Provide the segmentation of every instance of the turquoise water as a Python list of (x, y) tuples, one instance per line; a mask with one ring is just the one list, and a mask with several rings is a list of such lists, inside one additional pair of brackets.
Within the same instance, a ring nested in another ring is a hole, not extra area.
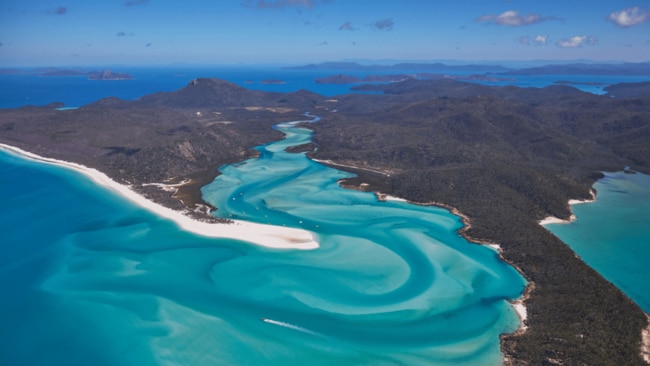
[(457, 235), (460, 219), (441, 208), (416, 206), (397, 201), (379, 202), (373, 194), (341, 189), (336, 181), (349, 175), (311, 161), (302, 154), (288, 154), (284, 148), (310, 140), (311, 131), (288, 124), (277, 127), (286, 133), (288, 139), (259, 147), (261, 157), (222, 168), (223, 174), (203, 190), (207, 200), (217, 205), (221, 216), (310, 229), (322, 247), (309, 251), (271, 249), (232, 240), (208, 239), (183, 231), (174, 223), (138, 207), (71, 170), (24, 159), (0, 151), (0, 294), (0, 365), (332, 365), (477, 365), (500, 364), (499, 334), (514, 331), (520, 323), (508, 300), (520, 296), (526, 282), (514, 269), (500, 260), (493, 249), (469, 243)]
[(646, 312), (650, 314), (650, 272), (647, 267), (650, 262), (650, 176), (642, 174), (627, 174), (623, 172), (606, 173), (604, 178), (595, 183), (594, 187), (597, 192), (597, 199), (594, 203), (572, 205), (572, 209), (577, 219), (569, 224), (552, 224), (545, 227), (570, 246), (585, 262), (622, 290)]

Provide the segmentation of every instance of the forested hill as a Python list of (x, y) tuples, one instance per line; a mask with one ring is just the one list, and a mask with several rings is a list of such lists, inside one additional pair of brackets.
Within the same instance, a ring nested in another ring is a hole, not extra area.
[[(567, 246), (536, 223), (547, 215), (569, 217), (568, 199), (589, 197), (590, 187), (603, 170), (621, 170), (626, 166), (650, 174), (650, 98), (644, 85), (619, 85), (608, 88), (616, 97), (587, 94), (565, 85), (543, 88), (491, 87), (449, 80), (409, 81), (378, 86), (384, 94), (351, 94), (328, 98), (305, 91), (286, 94), (247, 90), (222, 80), (196, 79), (178, 91), (144, 96), (133, 102), (110, 97), (75, 110), (56, 110), (57, 105), (0, 110), (0, 141), (41, 155), (80, 163), (98, 169), (169, 207), (193, 209), (201, 201), (200, 187), (213, 179), (221, 165), (242, 160), (255, 154), (250, 147), (281, 138), (280, 133), (271, 128), (274, 123), (302, 119), (306, 111), (322, 117), (321, 122), (309, 125), (315, 132), (311, 156), (350, 166), (360, 176), (343, 183), (360, 188), (360, 183), (370, 183), (368, 188), (423, 203), (437, 202), (455, 207), (468, 217), (472, 226), (464, 233), (473, 238), (501, 244), (503, 258), (517, 266), (534, 286), (527, 301), (529, 329), (522, 335), (503, 336), (503, 350), (515, 364), (543, 364), (640, 365), (640, 335), (647, 321), (642, 311), (618, 290), (580, 260)], [(174, 197), (144, 183), (188, 181)]]
[[(558, 86), (543, 88), (489, 87), (452, 81), (410, 81), (385, 86), (387, 95), (351, 95), (339, 99), (337, 112), (328, 114), (317, 124), (309, 126), (315, 130), (313, 157), (360, 168), (353, 171), (360, 176), (342, 183), (353, 186), (369, 182), (363, 189), (383, 191), (417, 202), (440, 202), (457, 208), (471, 219), (471, 227), (465, 234), (478, 240), (501, 243), (504, 258), (518, 266), (535, 286), (527, 303), (530, 329), (522, 336), (504, 336), (504, 352), (524, 364), (575, 364), (621, 365), (642, 364), (639, 354), (639, 333), (646, 323), (643, 312), (615, 288), (577, 258), (566, 245), (536, 223), (550, 214), (565, 219), (571, 215), (566, 201), (573, 198), (588, 198), (590, 187), (603, 171), (618, 171), (627, 166), (650, 174), (650, 96), (621, 99), (584, 93), (570, 87)], [(372, 173), (367, 168), (387, 174)]]

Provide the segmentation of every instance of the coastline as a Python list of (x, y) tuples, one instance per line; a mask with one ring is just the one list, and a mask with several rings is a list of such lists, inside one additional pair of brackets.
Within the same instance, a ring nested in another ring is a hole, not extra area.
[(344, 164), (336, 163), (330, 160), (325, 160), (312, 158), (310, 157), (311, 160), (319, 163), (325, 165), (327, 165), (335, 167), (339, 167), (355, 169), (362, 170), (387, 176), (389, 177), (391, 174), (387, 172), (360, 167), (353, 166)]
[(648, 325), (641, 333), (641, 356), (646, 363), (650, 365), (650, 315), (646, 314), (646, 317), (648, 321)]
[(520, 320), (519, 328), (514, 333), (507, 333), (515, 336), (523, 334), (528, 328), (526, 321), (528, 317), (527, 310), (525, 302), (535, 288), (535, 283), (528, 280), (521, 269), (517, 265), (506, 259), (503, 255), (501, 246), (499, 244), (479, 239), (475, 239), (467, 235), (465, 232), (471, 228), (471, 223), (468, 217), (461, 212), (455, 207), (439, 202), (420, 203), (378, 192), (374, 192), (379, 201), (386, 201), (390, 200), (403, 202), (407, 202), (411, 204), (427, 206), (437, 206), (448, 210), (453, 214), (461, 218), (463, 226), (457, 230), (457, 233), (470, 242), (488, 247), (496, 251), (500, 259), (513, 267), (525, 278), (528, 283), (522, 295), (518, 298), (514, 300), (507, 300), (512, 306)]
[(181, 212), (173, 210), (149, 200), (127, 186), (117, 183), (105, 174), (95, 169), (84, 166), (80, 164), (40, 156), (10, 145), (0, 143), (0, 149), (21, 157), (44, 163), (52, 164), (74, 170), (84, 175), (96, 183), (118, 194), (139, 206), (174, 222), (180, 227), (185, 230), (201, 236), (239, 240), (274, 249), (290, 249), (309, 250), (318, 248), (319, 244), (311, 233), (305, 230), (252, 223), (236, 220), (229, 224), (201, 222), (193, 219)]
[(578, 218), (573, 214), (572, 206), (574, 205), (595, 202), (596, 198), (596, 194), (592, 188), (590, 191), (591, 199), (582, 200), (572, 199), (568, 201), (569, 210), (572, 212), (568, 220), (558, 218), (554, 216), (549, 216), (543, 219), (538, 221), (538, 225), (544, 226), (550, 224), (564, 224), (572, 222)]
[[(539, 225), (544, 226), (550, 224), (567, 224), (576, 220), (577, 218), (572, 211), (572, 206), (577, 204), (592, 203), (596, 201), (596, 193), (592, 188), (590, 191), (591, 199), (583, 200), (572, 199), (568, 201), (569, 208), (572, 212), (568, 220), (564, 220), (553, 216), (550, 216), (537, 222)], [(650, 315), (646, 314), (647, 326), (642, 330), (641, 335), (642, 340), (640, 347), (640, 354), (643, 360), (648, 364), (650, 364)], [(577, 253), (575, 257), (578, 257)]]

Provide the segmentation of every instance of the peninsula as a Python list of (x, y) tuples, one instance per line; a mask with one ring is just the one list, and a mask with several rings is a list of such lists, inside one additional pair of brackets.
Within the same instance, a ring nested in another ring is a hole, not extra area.
[[(548, 215), (565, 219), (570, 216), (569, 199), (589, 199), (591, 186), (603, 170), (620, 170), (625, 167), (650, 174), (650, 97), (635, 86), (615, 87), (624, 97), (596, 96), (565, 85), (543, 88), (491, 87), (451, 80), (409, 80), (378, 86), (383, 94), (348, 94), (331, 99), (306, 91), (284, 94), (248, 90), (218, 79), (195, 79), (179, 91), (151, 94), (131, 102), (110, 97), (74, 110), (56, 110), (53, 105), (0, 110), (0, 142), (46, 157), (73, 162), (97, 169), (119, 183), (127, 185), (153, 201), (197, 218), (208, 219), (199, 189), (214, 178), (220, 165), (240, 161), (256, 154), (250, 147), (281, 138), (280, 133), (270, 127), (278, 122), (301, 119), (305, 111), (321, 117), (320, 123), (308, 125), (314, 132), (313, 144), (301, 148), (312, 157), (358, 175), (341, 183), (346, 186), (388, 194), (421, 203), (437, 202), (457, 209), (471, 224), (461, 233), (476, 242), (499, 243), (502, 258), (515, 266), (533, 284), (524, 303), (527, 312), (526, 331), (502, 336), (502, 349), (509, 364), (611, 364), (642, 365), (641, 335), (648, 322), (643, 310), (579, 259), (566, 245), (537, 223)], [(152, 183), (175, 184), (176, 190), (167, 191)]]

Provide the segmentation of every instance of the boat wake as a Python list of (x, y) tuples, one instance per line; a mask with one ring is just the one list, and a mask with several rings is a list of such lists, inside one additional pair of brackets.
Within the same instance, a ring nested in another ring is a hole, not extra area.
[(315, 336), (326, 338), (328, 338), (319, 333), (299, 326), (284, 322), (276, 320), (265, 318), (260, 318), (261, 321), (270, 324), (290, 329), (297, 331)]

